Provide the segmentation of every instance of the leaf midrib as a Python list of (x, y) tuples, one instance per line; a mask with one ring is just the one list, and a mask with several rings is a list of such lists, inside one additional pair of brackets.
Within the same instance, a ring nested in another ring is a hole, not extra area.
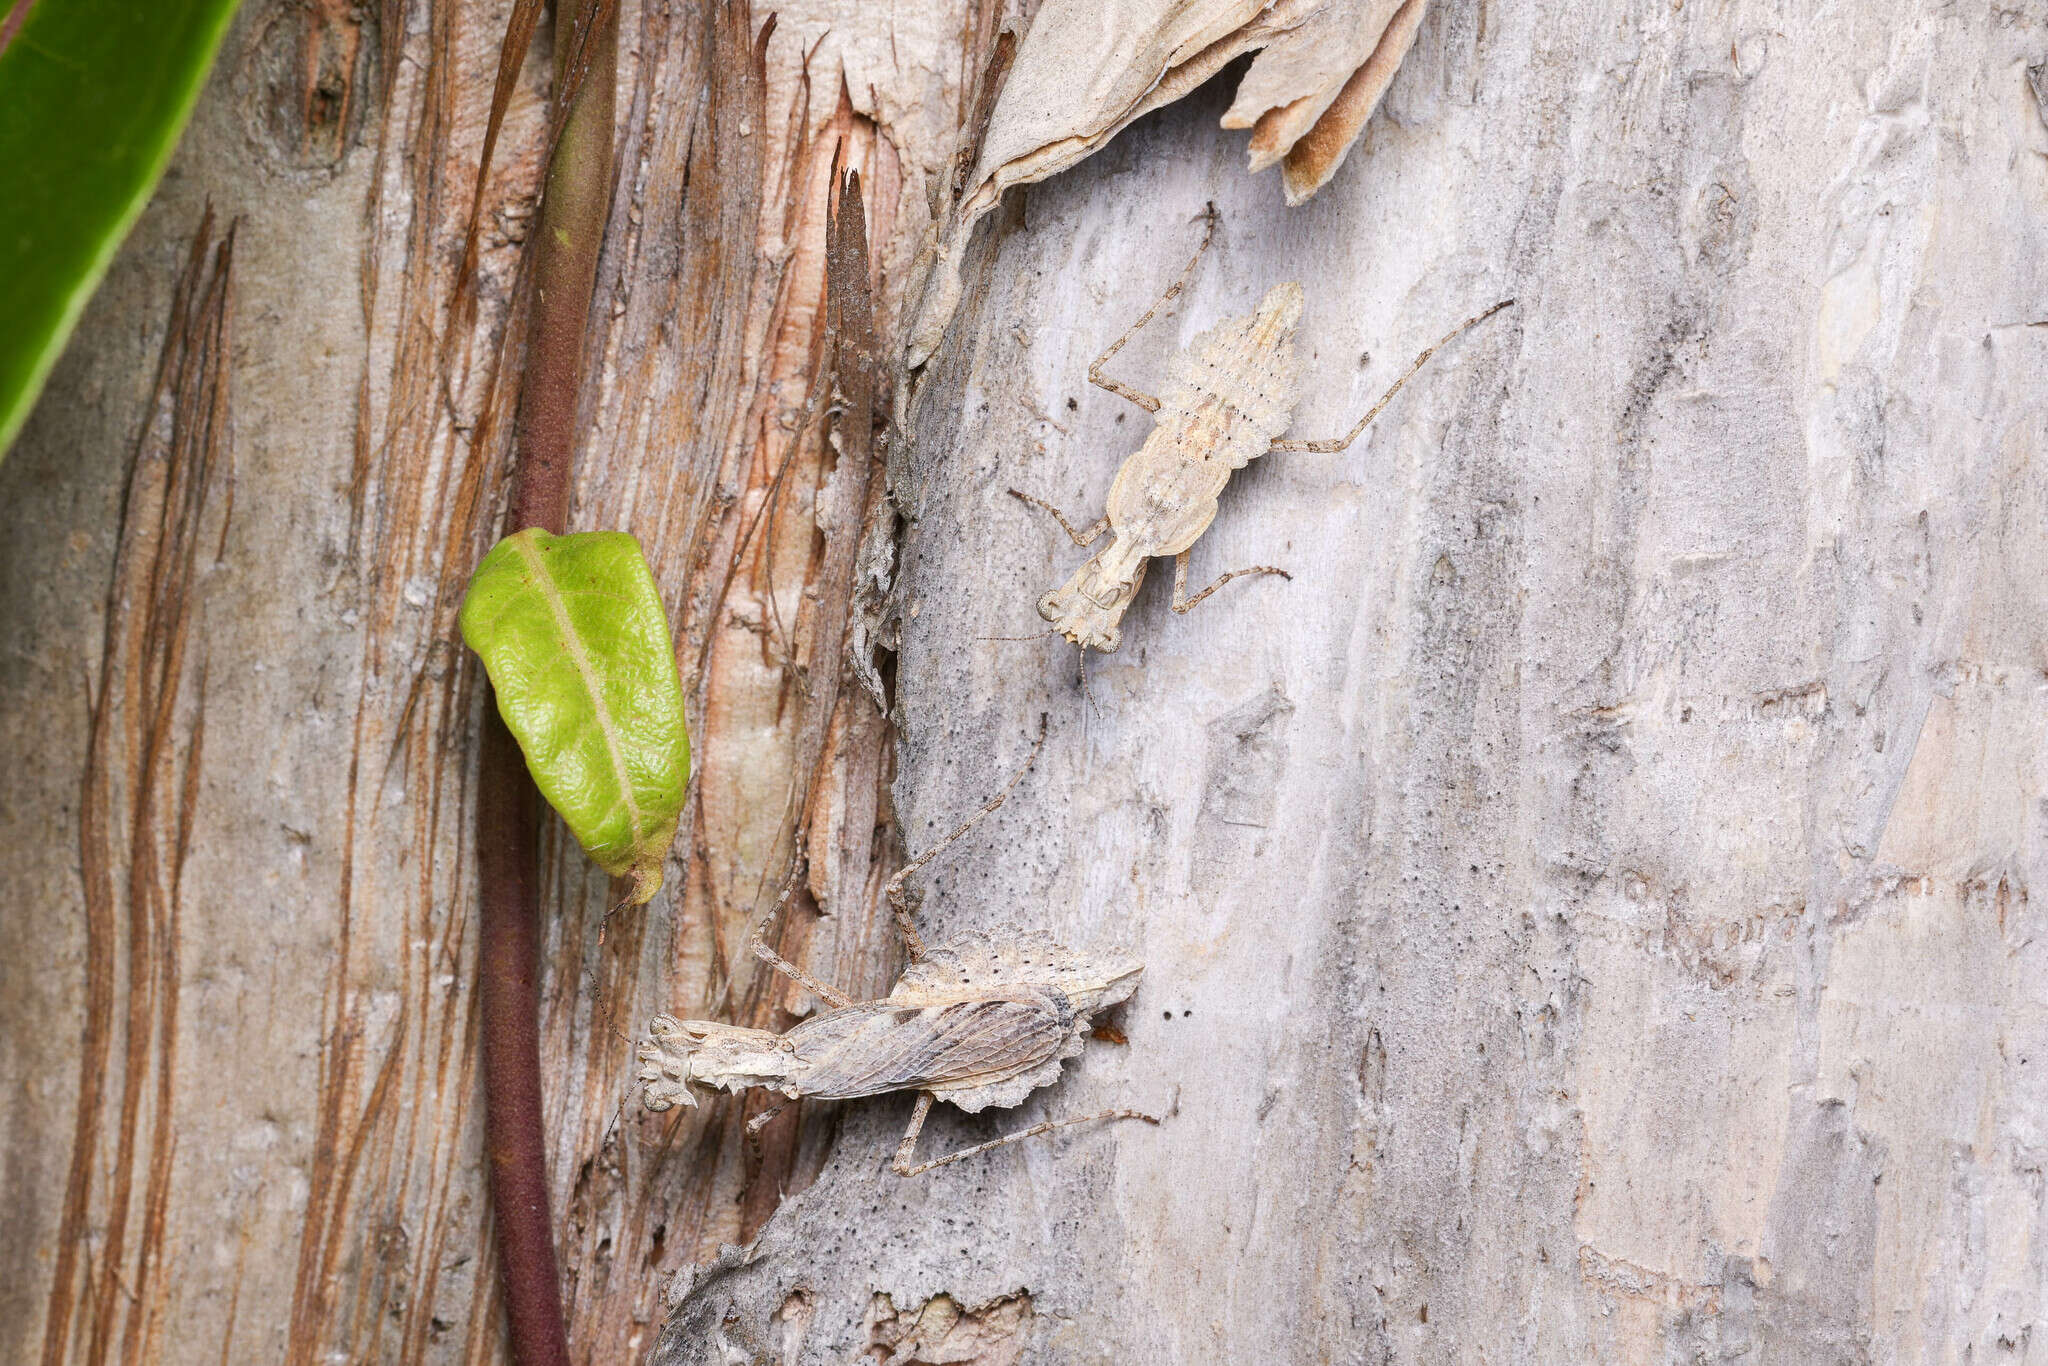
[(594, 684), (595, 670), (545, 562), (529, 539), (515, 540), (518, 552), (530, 571), (536, 591), (547, 605), (574, 664), (578, 681), (590, 698), (594, 721), (602, 734), (630, 823), (632, 846), (637, 849), (646, 838), (642, 817), (622, 756), (622, 739), (601, 693)]

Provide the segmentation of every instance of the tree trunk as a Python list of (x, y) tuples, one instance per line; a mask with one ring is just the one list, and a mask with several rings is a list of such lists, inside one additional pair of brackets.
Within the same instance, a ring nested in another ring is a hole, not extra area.
[[(6, 1080), (0, 1360), (489, 1361), (501, 1340), (481, 1149), (473, 796), (482, 677), (454, 630), (463, 587), (502, 519), (525, 237), (543, 153), (551, 36), (544, 25), (516, 92), (485, 197), (475, 326), (451, 306), (508, 5), (399, 0), (367, 7), (250, 0), (175, 164), (1, 473), (8, 649), (0, 693), (9, 794), (0, 812), (0, 877), (23, 909), (0, 925), (0, 1073)], [(811, 392), (821, 362), (826, 211), (837, 168), (860, 171), (885, 277), (904, 274), (999, 14), (975, 3), (864, 26), (822, 4), (767, 10), (649, 2), (621, 8), (620, 173), (601, 266), (571, 529), (626, 528), (640, 537), (670, 606), (695, 729), (696, 788), (663, 898), (631, 911), (552, 820), (546, 832), (542, 1057), (563, 1290), (579, 1361), (637, 1360), (653, 1343), (668, 1275), (754, 1233), (784, 1192), (807, 1184), (833, 1141), (833, 1114), (791, 1112), (749, 1144), (739, 1103), (670, 1123), (629, 1108), (633, 1037), (661, 1010), (787, 1025), (789, 1002), (743, 950), (804, 833), (810, 893), (783, 945), (857, 990), (884, 986), (895, 950), (874, 907), (886, 874), (887, 726), (842, 665), (856, 546), (886, 508), (867, 433), (847, 433)]]
[[(2048, 157), (2039, 15), (1895, 1), (1811, 10), (1438, 0), (1361, 145), (1306, 206), (1242, 171), (1227, 76), (990, 214), (966, 256), (962, 305), (929, 367), (898, 380), (903, 421), (886, 480), (819, 404), (825, 213), (835, 163), (862, 171), (885, 337), (899, 342), (910, 263), (1003, 12), (964, 0), (941, 11), (783, 7), (764, 45), (765, 8), (626, 6), (620, 164), (572, 527), (638, 533), (674, 612), (700, 767), (669, 893), (632, 912), (551, 822), (543, 1039), (564, 1288), (580, 1360), (707, 1361), (2048, 1361), (2048, 1008), (2031, 887), (2048, 876), (2048, 401)], [(520, 238), (541, 158), (546, 42), (535, 45), (488, 193), (477, 324), (442, 344), (505, 7), (250, 4), (177, 164), (4, 466), (1, 874), (18, 910), (2, 924), (0, 1354), (10, 1360), (489, 1360), (498, 1349), (475, 1086), (473, 790), (479, 689), (452, 615), (502, 498)], [(1038, 928), (1146, 960), (1138, 997), (1054, 1086), (1012, 1112), (933, 1114), (926, 1153), (1116, 1104), (1172, 1113), (1163, 1125), (1078, 1126), (904, 1182), (885, 1170), (911, 1098), (803, 1105), (744, 1141), (757, 1100), (650, 1118), (631, 1105), (631, 1039), (657, 1010), (786, 1025), (797, 1005), (742, 958), (802, 834), (812, 870), (783, 951), (856, 996), (885, 991), (898, 956), (877, 896), (900, 851), (929, 847), (1022, 763), (1044, 713), (1051, 738), (1012, 800), (916, 881), (925, 935)], [(1302, 436), (1342, 432), (1425, 343), (1497, 298), (1518, 304), (1443, 351), (1344, 455), (1273, 454), (1237, 475), (1190, 575), (1277, 563), (1179, 617), (1153, 582), (1108, 658), (1038, 638), (1033, 605), (1082, 555), (1010, 486), (1091, 520), (1147, 415), (1084, 383), (1087, 366), (1172, 280), (1212, 199), (1222, 225), (1188, 292), (1114, 361), (1120, 379), (1155, 389), (1170, 349), (1286, 278), (1304, 284)], [(883, 590), (899, 635), (886, 724), (838, 648)]]

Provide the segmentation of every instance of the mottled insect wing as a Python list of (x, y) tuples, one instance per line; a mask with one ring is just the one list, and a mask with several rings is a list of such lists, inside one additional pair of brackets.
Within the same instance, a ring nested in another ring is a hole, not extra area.
[(962, 1096), (1051, 1071), (1019, 1092), (1018, 1098), (1057, 1075), (1061, 1053), (1071, 1032), (1072, 1013), (1058, 992), (1025, 989), (1006, 994), (917, 1007), (879, 1002), (831, 1012), (797, 1026), (785, 1038), (806, 1065), (801, 1082), (802, 1093), (823, 1098), (849, 1098), (907, 1089), (925, 1089), (957, 1104)]
[(1125, 1000), (1135, 988), (1142, 965), (1120, 954), (1094, 955), (1068, 950), (1043, 931), (1029, 931), (996, 942), (980, 936), (965, 935), (932, 947), (924, 958), (907, 969), (887, 999), (893, 1002), (932, 1002), (1011, 985), (1047, 985), (1066, 994), (1077, 1013), (1085, 1014)]
[(1033, 931), (996, 941), (966, 935), (937, 945), (905, 972), (888, 999), (890, 1003), (929, 1006), (1033, 990), (1054, 993), (1064, 1005), (1065, 1026), (1055, 1047), (1031, 1069), (926, 1087), (966, 1112), (1017, 1105), (1033, 1090), (1056, 1080), (1063, 1061), (1081, 1052), (1092, 1014), (1127, 999), (1136, 988), (1143, 966), (1126, 956), (1086, 954), (1064, 948), (1042, 931)]
[(932, 946), (924, 958), (909, 965), (890, 994), (890, 1001), (937, 1001), (1005, 985), (1047, 982), (1054, 974), (1053, 957), (1062, 953), (1043, 933), (1030, 932), (999, 945), (982, 936), (963, 936)]

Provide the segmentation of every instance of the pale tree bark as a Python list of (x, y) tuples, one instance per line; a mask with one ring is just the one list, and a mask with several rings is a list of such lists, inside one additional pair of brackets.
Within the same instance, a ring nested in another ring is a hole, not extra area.
[[(2048, 25), (2026, 9), (1439, 2), (1359, 146), (1306, 205), (1245, 174), (1228, 75), (989, 213), (965, 250), (961, 302), (928, 367), (904, 376), (886, 486), (902, 519), (895, 556), (845, 547), (892, 520), (868, 446), (807, 403), (820, 362), (825, 205), (836, 162), (863, 173), (884, 336), (902, 342), (905, 282), (1003, 11), (785, 8), (755, 63), (762, 12), (624, 9), (620, 165), (573, 526), (639, 533), (675, 610), (701, 771), (671, 893), (632, 913), (555, 830), (544, 1034), (565, 1294), (582, 1359), (689, 1361), (2048, 1360), (2048, 1010), (2035, 886), (2047, 872), (2047, 124), (2029, 69), (2048, 60)], [(516, 263), (543, 133), (539, 48), (498, 156), (476, 331), (436, 367), (504, 10), (253, 6), (168, 181), (7, 464), (0, 834), (5, 1193), (0, 1355), (27, 1360), (489, 1360), (496, 1349), (473, 1062), (471, 783), (477, 687), (451, 617), (501, 496)], [(628, 1110), (631, 1036), (656, 1009), (785, 1024), (796, 1006), (737, 958), (804, 829), (812, 871), (784, 950), (855, 995), (885, 989), (896, 957), (875, 898), (900, 843), (922, 850), (1022, 762), (1043, 712), (1051, 738), (1015, 797), (922, 881), (925, 934), (1047, 927), (1077, 946), (1137, 949), (1148, 974), (1116, 1030), (1016, 1113), (933, 1117), (928, 1151), (1111, 1104), (1178, 1110), (1165, 1124), (1076, 1128), (904, 1182), (885, 1171), (910, 1098), (798, 1107), (748, 1147), (737, 1102), (654, 1120)], [(1186, 296), (1117, 358), (1119, 376), (1149, 388), (1171, 346), (1285, 278), (1305, 285), (1303, 436), (1341, 431), (1427, 340), (1499, 297), (1519, 304), (1447, 350), (1343, 456), (1272, 455), (1241, 474), (1194, 557), (1194, 576), (1277, 562), (1295, 579), (1239, 581), (1182, 618), (1149, 586), (1114, 657), (1078, 660), (1032, 611), (1079, 556), (1010, 486), (1091, 518), (1146, 418), (1082, 377), (1179, 268), (1213, 199), (1223, 227)], [(839, 660), (845, 634), (880, 635), (896, 736)]]
[[(742, 1253), (685, 1286), (659, 1361), (884, 1359), (888, 1361), (1963, 1361), (2048, 1359), (2044, 939), (2048, 509), (2048, 328), (2048, 132), (2026, 74), (2048, 51), (2042, 17), (1879, 4), (1852, 8), (1498, 4), (1435, 7), (1365, 144), (1312, 203), (1286, 211), (1215, 126), (1225, 89), (1133, 126), (1089, 162), (1011, 199), (966, 269), (968, 299), (916, 396), (898, 496), (905, 510), (898, 803), (913, 848), (951, 826), (1025, 754), (1040, 711), (1053, 737), (1017, 796), (930, 882), (925, 933), (1049, 926), (1082, 945), (1131, 944), (1149, 966), (1122, 1029), (1022, 1116), (1180, 1101), (1169, 1123), (1076, 1130), (902, 1183), (881, 1166), (910, 1102), (863, 1106), (821, 1178)], [(1032, 607), (1081, 557), (1012, 485), (1092, 519), (1145, 414), (1082, 383), (1086, 366), (1169, 282), (1213, 197), (1223, 228), (1181, 306), (1117, 358), (1117, 376), (1152, 389), (1168, 347), (1290, 277), (1307, 287), (1305, 436), (1338, 433), (1429, 339), (1498, 297), (1520, 303), (1443, 354), (1344, 456), (1273, 455), (1240, 475), (1194, 558), (1194, 581), (1259, 562), (1295, 575), (1235, 583), (1184, 618), (1155, 581), (1083, 688), (1062, 644), (985, 641), (1041, 630)], [(1007, 1126), (987, 1116), (927, 1131), (934, 1151)]]

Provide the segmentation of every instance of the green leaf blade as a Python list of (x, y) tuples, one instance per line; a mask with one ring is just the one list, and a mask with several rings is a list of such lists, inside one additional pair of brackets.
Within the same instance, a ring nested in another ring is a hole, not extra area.
[[(34, 0), (25, 21), (0, 53), (0, 200), (8, 209), (0, 234), (0, 456), (18, 432), (81, 312), (161, 177), (236, 9), (237, 0)], [(0, 0), (0, 16), (14, 10), (14, 0)]]
[(594, 860), (609, 873), (633, 880), (633, 902), (647, 901), (661, 885), (662, 865), (675, 834), (687, 785), (689, 754), (682, 690), (662, 602), (637, 541), (625, 532), (598, 532), (556, 536), (531, 528), (501, 540), (480, 563), (460, 611), (464, 640), (484, 660), (503, 720), (521, 746), (536, 784)]

